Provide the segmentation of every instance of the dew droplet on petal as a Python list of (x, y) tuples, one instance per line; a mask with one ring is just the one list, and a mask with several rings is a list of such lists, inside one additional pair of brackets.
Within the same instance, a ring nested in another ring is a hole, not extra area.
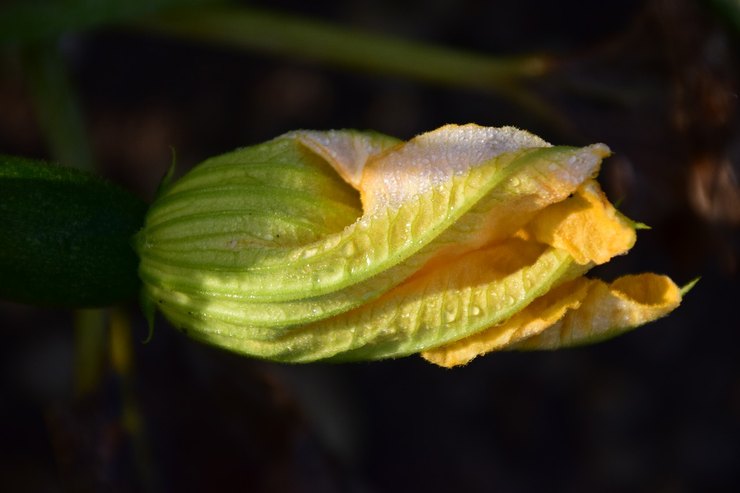
[(355, 247), (354, 242), (350, 241), (344, 245), (344, 246), (342, 250), (343, 254), (347, 257), (349, 257), (353, 255), (355, 251)]

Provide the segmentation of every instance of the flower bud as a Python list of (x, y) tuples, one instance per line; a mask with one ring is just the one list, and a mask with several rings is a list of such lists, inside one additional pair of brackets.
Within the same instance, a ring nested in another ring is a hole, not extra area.
[(594, 179), (609, 148), (601, 144), (580, 148), (552, 146), (534, 135), (516, 129), (449, 125), (404, 142), (375, 133), (348, 131), (295, 131), (265, 143), (209, 159), (163, 190), (149, 211), (144, 229), (136, 237), (145, 306), (151, 317), (156, 308), (191, 337), (247, 355), (281, 361), (301, 362), (328, 359), (339, 361), (380, 359), (419, 353), (434, 363), (454, 367), (490, 350), (550, 348), (601, 339), (665, 315), (679, 304), (682, 294), (668, 278), (651, 274), (627, 277), (608, 286), (582, 277), (590, 268), (628, 251), (635, 242), (635, 226), (612, 207)]

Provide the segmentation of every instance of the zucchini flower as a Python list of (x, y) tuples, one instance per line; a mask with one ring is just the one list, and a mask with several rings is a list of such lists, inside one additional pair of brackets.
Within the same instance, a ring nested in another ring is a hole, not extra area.
[(629, 275), (608, 283), (584, 277), (588, 270), (626, 252), (634, 245), (636, 224), (620, 214), (609, 202), (595, 180), (602, 159), (611, 151), (601, 143), (581, 148), (554, 146), (529, 133), (512, 128), (449, 125), (404, 142), (377, 133), (350, 131), (294, 131), (265, 143), (209, 159), (172, 184), (164, 184), (136, 239), (145, 310), (151, 320), (157, 308), (171, 323), (195, 339), (250, 356), (287, 362), (375, 360), (419, 353), (430, 362), (447, 367), (463, 364), (481, 354), (504, 349), (551, 349), (600, 341), (664, 316), (679, 305), (683, 293), (669, 278), (655, 274)]

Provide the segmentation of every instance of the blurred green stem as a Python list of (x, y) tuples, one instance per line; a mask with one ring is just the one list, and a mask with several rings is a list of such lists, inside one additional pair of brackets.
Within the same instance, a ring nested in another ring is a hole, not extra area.
[(99, 387), (106, 364), (107, 355), (105, 350), (108, 336), (108, 316), (106, 309), (80, 309), (75, 311), (74, 318), (74, 330), (75, 352), (73, 382), (76, 396), (83, 396), (91, 394)]
[(542, 56), (495, 57), (362, 31), (306, 18), (242, 7), (213, 7), (172, 12), (135, 21), (131, 25), (150, 31), (184, 38), (221, 44), (273, 54), (300, 57), (369, 73), (394, 75), (457, 87), (463, 87), (498, 94), (519, 106), (558, 126), (565, 123), (554, 108), (524, 85), (525, 80), (541, 77), (552, 70), (555, 62)]
[(89, 171), (93, 171), (93, 161), (82, 116), (76, 95), (71, 85), (63, 58), (55, 42), (40, 42), (23, 46), (23, 61), (27, 84), (30, 89), (39, 123), (47, 139), (51, 154), (64, 165)]
[(704, 3), (714, 10), (717, 16), (726, 23), (733, 29), (736, 36), (740, 35), (740, 0), (705, 0)]
[(550, 66), (543, 57), (498, 58), (360, 31), (300, 17), (242, 7), (223, 7), (179, 11), (137, 21), (135, 25), (173, 35), (249, 48), (273, 54), (299, 56), (374, 73), (385, 73), (404, 76), (446, 84), (484, 89), (502, 89), (508, 91), (508, 85), (514, 79), (542, 76)]
[(112, 370), (120, 377), (121, 385), (122, 409), (122, 424), (131, 440), (135, 465), (145, 491), (158, 491), (158, 480), (151, 451), (145, 420), (142, 414), (135, 387), (135, 370), (134, 351), (132, 345), (132, 330), (129, 318), (125, 310), (118, 305), (110, 311), (110, 357)]

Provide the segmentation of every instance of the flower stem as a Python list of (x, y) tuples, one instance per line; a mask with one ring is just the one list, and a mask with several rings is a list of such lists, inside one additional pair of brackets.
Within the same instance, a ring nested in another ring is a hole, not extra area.
[(526, 81), (540, 78), (550, 73), (557, 66), (553, 58), (538, 55), (498, 57), (384, 35), (341, 26), (327, 22), (246, 7), (215, 6), (196, 9), (186, 9), (166, 12), (160, 15), (137, 19), (128, 25), (151, 32), (273, 54), (307, 59), (366, 73), (398, 76), (447, 86), (470, 89), (497, 95), (555, 128), (570, 129), (570, 124), (555, 107), (526, 85)]
[(155, 32), (256, 50), (268, 53), (301, 57), (367, 72), (396, 75), (448, 85), (465, 87), (509, 94), (514, 81), (542, 76), (552, 68), (551, 60), (541, 56), (495, 57), (372, 33), (296, 16), (243, 7), (214, 7), (195, 10), (182, 10), (135, 21), (132, 25)]

